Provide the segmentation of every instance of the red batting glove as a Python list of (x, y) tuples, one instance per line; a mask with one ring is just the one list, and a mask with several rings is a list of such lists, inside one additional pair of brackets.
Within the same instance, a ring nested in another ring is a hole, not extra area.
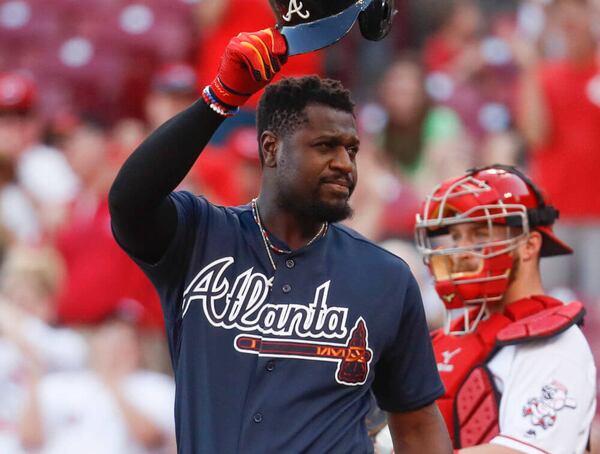
[(231, 39), (225, 50), (217, 76), (208, 87), (213, 98), (225, 107), (230, 109), (243, 105), (249, 97), (266, 86), (287, 60), (287, 44), (280, 32), (273, 28), (268, 28), (257, 32), (249, 33), (242, 33)]

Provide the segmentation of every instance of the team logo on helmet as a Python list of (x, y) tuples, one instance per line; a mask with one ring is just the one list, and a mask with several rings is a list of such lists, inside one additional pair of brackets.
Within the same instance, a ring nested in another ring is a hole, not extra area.
[(290, 0), (289, 3), (288, 10), (286, 14), (282, 15), (282, 18), (287, 22), (291, 22), (293, 14), (297, 14), (300, 18), (304, 19), (308, 19), (310, 16), (310, 10), (303, 11), (304, 6), (302, 2), (297, 0)]

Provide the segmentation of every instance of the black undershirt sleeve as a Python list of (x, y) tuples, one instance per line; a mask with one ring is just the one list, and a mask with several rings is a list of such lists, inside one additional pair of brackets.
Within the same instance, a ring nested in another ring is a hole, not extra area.
[(132, 255), (148, 263), (156, 263), (166, 251), (175, 233), (177, 226), (177, 216), (175, 208), (168, 196), (184, 178), (224, 118), (211, 110), (201, 98), (199, 100), (154, 131), (132, 154), (126, 161), (120, 170), (109, 192), (109, 203), (113, 232), (119, 243)]

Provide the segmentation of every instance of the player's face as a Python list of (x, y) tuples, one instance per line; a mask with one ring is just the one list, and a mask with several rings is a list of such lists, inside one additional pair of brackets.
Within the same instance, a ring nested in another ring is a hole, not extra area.
[[(504, 226), (494, 225), (490, 228), (486, 223), (471, 223), (457, 224), (449, 227), (449, 241), (451, 247), (468, 248), (479, 253), (483, 252), (485, 246), (492, 242), (506, 240), (509, 233), (508, 228)], [(475, 255), (471, 252), (462, 252), (451, 255), (452, 273), (471, 273), (479, 271), (483, 263), (483, 259)]]
[(282, 140), (278, 161), (277, 174), (279, 194), (278, 203), (281, 207), (312, 218), (320, 222), (324, 221), (335, 222), (346, 218), (353, 214), (348, 202), (356, 184), (357, 178), (356, 155), (359, 148), (359, 140), (354, 117), (350, 113), (321, 105), (308, 105), (305, 110), (308, 121)]

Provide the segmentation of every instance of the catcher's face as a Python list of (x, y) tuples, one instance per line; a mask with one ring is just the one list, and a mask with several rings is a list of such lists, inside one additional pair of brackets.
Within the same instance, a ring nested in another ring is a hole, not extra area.
[(449, 246), (453, 248), (462, 248), (465, 250), (450, 255), (451, 270), (451, 274), (462, 273), (466, 274), (479, 272), (483, 266), (483, 258), (480, 254), (486, 254), (490, 252), (489, 248), (491, 244), (508, 239), (511, 234), (509, 227), (498, 225), (489, 226), (487, 223), (473, 222), (468, 223), (460, 224), (449, 226), (448, 230), (449, 232), (447, 240)]
[(356, 185), (357, 177), (356, 156), (359, 149), (359, 140), (354, 117), (351, 113), (321, 105), (312, 104), (306, 107), (307, 122), (300, 126), (292, 133), (282, 139), (277, 157), (276, 175), (278, 191), (278, 203), (280, 207), (320, 221), (336, 222), (349, 217), (353, 211), (348, 203)]

